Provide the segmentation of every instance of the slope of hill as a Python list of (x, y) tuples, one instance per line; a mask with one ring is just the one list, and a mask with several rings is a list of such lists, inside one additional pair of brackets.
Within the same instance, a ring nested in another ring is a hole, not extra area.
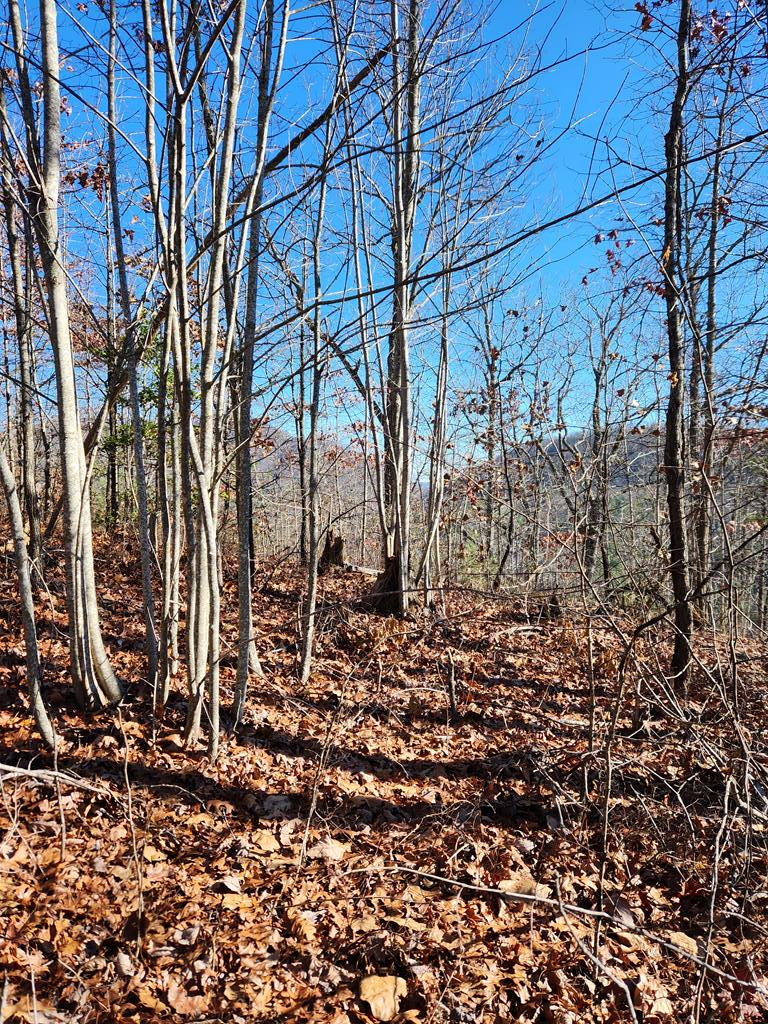
[[(638, 665), (620, 683), (622, 644), (605, 623), (527, 618), (510, 602), (454, 593), (446, 620), (393, 621), (368, 614), (354, 603), (369, 582), (348, 573), (324, 578), (316, 669), (306, 690), (295, 683), (296, 610), (303, 579), (294, 569), (261, 567), (255, 614), (266, 677), (252, 687), (246, 723), (212, 766), (200, 750), (182, 748), (183, 701), (173, 699), (157, 722), (141, 679), (140, 589), (134, 551), (102, 553), (99, 568), (107, 639), (129, 691), (122, 708), (84, 719), (76, 712), (66, 680), (66, 651), (56, 579), (39, 609), (48, 693), (62, 739), (56, 763), (41, 751), (24, 701), (23, 652), (11, 576), (0, 579), (0, 917), (3, 1014), (5, 1021), (424, 1021), (682, 1021), (700, 998), (705, 1020), (763, 1020), (766, 1012), (766, 806), (760, 786), (744, 791), (744, 743), (753, 751), (753, 778), (765, 764), (762, 717), (766, 681), (764, 650), (739, 648), (744, 718), (736, 731), (717, 698), (714, 671), (727, 652), (711, 650), (686, 702), (686, 722), (648, 704), (645, 671), (661, 638), (638, 640)], [(225, 622), (224, 684), (233, 682), (235, 623)]]

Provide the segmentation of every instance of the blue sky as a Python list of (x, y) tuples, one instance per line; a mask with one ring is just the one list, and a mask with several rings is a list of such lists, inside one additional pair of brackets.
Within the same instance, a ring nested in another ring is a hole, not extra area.
[[(531, 104), (537, 108), (544, 125), (544, 138), (548, 145), (562, 133), (542, 161), (533, 168), (526, 181), (529, 204), (518, 227), (558, 215), (577, 206), (588, 189), (589, 197), (608, 191), (613, 183), (605, 174), (605, 138), (614, 138), (619, 127), (631, 114), (642, 72), (627, 56), (638, 33), (639, 15), (633, 10), (609, 10), (588, 0), (574, 0), (546, 5), (515, 0), (500, 0), (488, 26), (488, 35), (502, 37), (531, 14), (530, 24), (499, 45), (499, 60), (507, 44), (514, 52), (522, 44), (531, 54), (541, 49), (540, 64), (558, 64), (535, 78), (531, 87)], [(615, 208), (607, 207), (564, 228), (541, 235), (534, 244), (546, 266), (546, 287), (576, 285), (596, 258), (589, 246), (598, 229), (606, 230), (614, 225)], [(59, 18), (62, 50), (82, 44), (66, 11), (79, 18), (97, 40), (106, 45), (106, 20), (93, 2), (85, 14), (69, 3), (61, 5)], [(143, 121), (136, 84), (127, 80), (119, 85), (124, 118), (120, 127), (143, 148)], [(632, 147), (622, 143), (622, 156), (635, 157), (649, 148), (647, 136), (655, 135), (654, 146), (647, 158), (657, 165), (661, 157), (661, 137), (649, 131), (648, 121), (634, 117), (630, 133)], [(285, 87), (280, 101), (295, 116), (308, 109), (307, 99), (316, 89), (310, 74)], [(102, 107), (100, 80), (94, 87), (78, 67), (71, 81), (94, 103)], [(289, 47), (288, 64), (301, 59), (316, 44), (295, 40)], [(75, 110), (64, 126), (76, 132), (78, 123), (93, 122), (89, 113)], [(140, 11), (131, 4), (121, 21), (121, 28), (140, 23)], [(620, 167), (616, 177), (621, 185), (630, 179), (630, 171)], [(244, 96), (243, 112), (250, 116), (252, 103)], [(133, 156), (122, 146), (124, 160), (130, 165)], [(281, 106), (273, 127), (279, 132)], [(69, 76), (66, 65), (62, 74), (66, 83)]]
[[(573, 0), (548, 6), (503, 0), (493, 20), (498, 30), (503, 32), (510, 16), (521, 18), (524, 10), (535, 12), (528, 38), (533, 48), (541, 47), (541, 65), (555, 65), (537, 78), (533, 87), (550, 137), (560, 137), (545, 162), (543, 175), (532, 174), (539, 219), (548, 220), (610, 191), (613, 185), (631, 181), (631, 171), (620, 167), (613, 178), (607, 171), (606, 139), (616, 143), (622, 159), (649, 160), (658, 167), (663, 161), (663, 141), (651, 117), (638, 117), (636, 107), (644, 75), (637, 58), (646, 40), (640, 38), (638, 12), (584, 0)], [(536, 242), (549, 253), (544, 280), (548, 288), (578, 286), (584, 273), (595, 264), (594, 238), (598, 230), (605, 232), (616, 225), (617, 207), (612, 203), (563, 227), (548, 232)]]
[[(517, 32), (497, 45), (497, 65), (503, 66), (505, 49), (539, 54), (544, 71), (533, 79), (526, 110), (541, 121), (546, 153), (527, 173), (522, 185), (526, 202), (506, 230), (512, 233), (562, 214), (633, 179), (635, 168), (660, 167), (663, 160), (663, 115), (656, 114), (669, 92), (647, 99), (657, 86), (646, 68), (661, 69), (659, 54), (652, 51), (660, 39), (657, 23), (649, 33), (640, 32), (640, 16), (632, 5), (608, 7), (586, 0), (546, 4), (501, 0), (491, 17), (486, 36), (502, 38), (516, 25)], [(626, 239), (628, 228), (618, 220), (621, 212), (613, 202), (589, 214), (543, 234), (515, 250), (510, 261), (512, 272), (523, 279), (515, 302), (533, 302), (540, 294), (553, 307), (583, 293), (582, 279), (595, 265), (601, 269), (590, 282), (606, 278), (606, 244), (595, 245), (594, 238), (618, 226)], [(301, 31), (309, 24), (307, 15), (295, 18), (273, 139), (284, 139), (307, 121), (313, 99), (320, 103), (329, 81), (328, 70), (310, 69), (291, 82), (290, 69), (315, 53), (321, 61), (328, 41)], [(58, 7), (62, 50), (76, 50), (61, 71), (65, 83), (75, 85), (92, 103), (104, 109), (102, 78), (90, 71), (80, 56), (84, 39), (69, 16), (76, 17), (102, 46), (106, 44), (106, 18), (92, 1), (84, 13), (73, 0)], [(90, 255), (97, 275), (103, 275), (103, 261), (99, 263), (99, 241), (88, 234), (105, 212), (88, 188), (69, 196), (70, 252)], [(139, 208), (144, 187), (140, 179), (133, 193), (129, 182), (137, 160), (124, 142), (120, 148), (125, 175), (123, 224), (136, 232), (136, 247), (148, 240), (149, 219)], [(143, 114), (140, 90), (125, 74), (120, 82), (121, 128), (143, 148)], [(103, 125), (75, 100), (63, 126), (69, 134), (103, 140)], [(141, 48), (134, 35), (140, 24), (140, 10), (132, 4), (121, 10), (121, 29), (129, 43), (129, 52), (138, 76), (142, 77)], [(652, 191), (644, 189), (626, 198), (628, 212), (646, 207)], [(242, 115), (253, 117), (253, 90), (243, 97)], [(621, 162), (612, 177), (608, 170), (607, 154)], [(250, 153), (245, 129), (240, 137), (247, 159)], [(328, 255), (328, 277), (334, 274), (334, 256)], [(474, 10), (481, 0), (465, 0), (468, 9)], [(316, 147), (308, 142), (303, 151), (310, 154)], [(93, 149), (81, 151), (92, 160)], [(98, 284), (94, 282), (92, 294), (98, 295)], [(633, 255), (643, 252), (639, 244)]]

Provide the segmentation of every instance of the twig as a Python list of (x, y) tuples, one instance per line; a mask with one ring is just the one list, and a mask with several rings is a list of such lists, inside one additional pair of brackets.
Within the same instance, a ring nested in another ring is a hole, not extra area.
[(449, 708), (451, 719), (455, 719), (457, 716), (456, 691), (455, 666), (453, 654), (449, 647), (448, 652), (448, 677), (447, 684), (449, 703)]
[(640, 925), (626, 923), (609, 912), (580, 907), (551, 898), (527, 893), (511, 893), (497, 888), (469, 883), (402, 865), (379, 865), (352, 869), (344, 873), (344, 877), (355, 874), (386, 873), (404, 873), (482, 895), (491, 895), (503, 900), (543, 905), (570, 915), (600, 921), (617, 926), (620, 930), (641, 935), (656, 943), (663, 948), (688, 960), (717, 976), (743, 988), (751, 989), (768, 998), (768, 988), (758, 983), (745, 980), (720, 969), (713, 964), (666, 940)]
[(103, 796), (114, 797), (113, 793), (109, 790), (86, 782), (73, 775), (61, 770), (40, 769), (30, 769), (0, 763), (0, 782), (5, 778), (22, 777), (34, 782), (56, 786), (60, 784), (64, 784)]
[(556, 885), (559, 906), (570, 934), (579, 948), (593, 964), (597, 970), (602, 972), (616, 985), (624, 991), (633, 1024), (639, 1024), (632, 994), (626, 981), (614, 974), (606, 964), (594, 953), (588, 947), (574, 931), (565, 912), (560, 893), (559, 879)]
[(141, 953), (142, 933), (142, 927), (144, 912), (143, 873), (139, 855), (133, 815), (132, 790), (129, 774), (129, 749), (128, 738), (124, 728), (121, 709), (118, 705), (117, 711), (119, 724), (123, 739), (124, 756), (123, 761), (123, 770), (127, 793), (127, 816), (131, 840), (132, 852), (136, 873), (138, 892), (137, 923), (137, 936), (136, 940), (137, 954)]
[(62, 863), (65, 859), (66, 853), (66, 841), (67, 837), (66, 828), (66, 820), (62, 798), (60, 774), (58, 768), (58, 760), (59, 742), (57, 736), (54, 741), (53, 757), (54, 763), (55, 782), (60, 823), (61, 832), (60, 841), (60, 854)]
[(313, 783), (309, 808), (298, 860), (297, 871), (301, 872), (306, 860), (311, 825), (318, 804), (320, 782), (334, 746), (335, 730), (344, 708), (344, 689), (342, 689), (339, 705), (329, 719), (314, 778)]

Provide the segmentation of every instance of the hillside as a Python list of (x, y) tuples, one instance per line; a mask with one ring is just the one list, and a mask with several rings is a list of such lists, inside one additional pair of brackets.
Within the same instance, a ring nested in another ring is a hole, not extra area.
[[(0, 914), (3, 1021), (205, 1021), (422, 1022), (518, 1021), (664, 1021), (685, 1019), (699, 998), (703, 1021), (765, 1020), (768, 913), (765, 789), (744, 790), (744, 752), (710, 673), (695, 671), (683, 723), (642, 700), (632, 733), (638, 669), (630, 670), (617, 708), (622, 643), (601, 620), (526, 618), (511, 600), (450, 593), (446, 619), (393, 620), (370, 615), (356, 603), (370, 581), (345, 572), (321, 580), (317, 657), (308, 687), (296, 685), (296, 609), (303, 577), (291, 567), (260, 566), (254, 610), (265, 676), (251, 692), (246, 720), (236, 737), (225, 735), (217, 764), (182, 744), (184, 701), (177, 693), (153, 728), (150, 695), (140, 682), (142, 632), (137, 554), (101, 544), (97, 567), (108, 646), (129, 693), (120, 709), (83, 718), (76, 710), (68, 682), (61, 579), (54, 576), (38, 610), (47, 693), (62, 738), (56, 764), (37, 742), (24, 697), (23, 647), (11, 573), (0, 579)], [(765, 651), (740, 646), (741, 737), (752, 753), (751, 777), (764, 770)], [(235, 622), (226, 621), (223, 636), (225, 698), (234, 675)], [(662, 636), (637, 640), (637, 665), (649, 665)], [(707, 651), (707, 670), (729, 661), (726, 642)], [(453, 671), (457, 713), (449, 710), (448, 681)]]

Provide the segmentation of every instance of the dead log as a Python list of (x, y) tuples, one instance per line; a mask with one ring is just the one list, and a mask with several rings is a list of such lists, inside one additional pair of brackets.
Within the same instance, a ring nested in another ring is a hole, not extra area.
[(374, 568), (351, 563), (346, 563), (344, 567), (347, 572), (359, 573), (359, 574), (371, 577), (378, 577), (380, 572), (379, 568)]

